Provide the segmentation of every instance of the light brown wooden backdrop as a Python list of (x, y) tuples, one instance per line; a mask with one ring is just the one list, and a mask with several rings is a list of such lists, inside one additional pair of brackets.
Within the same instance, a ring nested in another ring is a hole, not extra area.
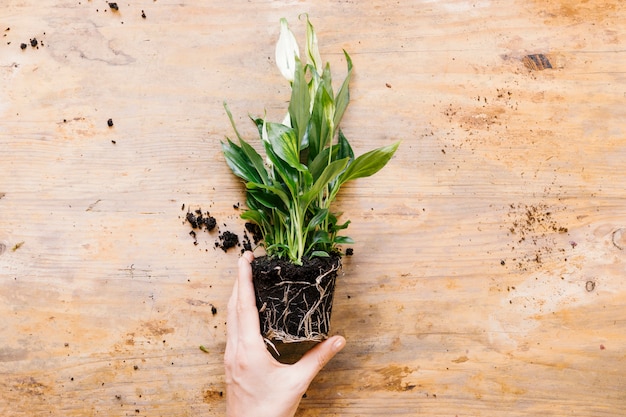
[(188, 209), (202, 208), (216, 217), (221, 229), (241, 233), (244, 227), (232, 205), (243, 202), (243, 188), (229, 172), (220, 153), (219, 141), (232, 133), (221, 102), (227, 100), (244, 134), (254, 135), (247, 113), (283, 119), (289, 90), (272, 62), (280, 17), (287, 17), (300, 40), (304, 33), (299, 14), (307, 11), (317, 29), (323, 57), (329, 60), (338, 80), (346, 73), (341, 48), (351, 53), (355, 67), (351, 103), (343, 126), (357, 153), (402, 139), (400, 152), (379, 175), (346, 188), (339, 202), (356, 243), (337, 290), (332, 330), (347, 337), (349, 346), (316, 378), (303, 402), (298, 416), (623, 416), (626, 410), (626, 7), (621, 0), (555, 1), (190, 1), (150, 0), (118, 2), (119, 12), (112, 12), (105, 1), (4, 1), (0, 11), (0, 414), (7, 416), (218, 416), (224, 413), (222, 356), (225, 342), (225, 310), (239, 252), (214, 249), (217, 233), (199, 233), (196, 246), (183, 217)]

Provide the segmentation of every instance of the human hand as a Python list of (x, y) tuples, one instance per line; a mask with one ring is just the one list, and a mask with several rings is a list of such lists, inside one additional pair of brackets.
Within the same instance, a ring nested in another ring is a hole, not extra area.
[(342, 336), (334, 336), (317, 345), (303, 356), (298, 362), (292, 365), (283, 364), (275, 360), (267, 349), (261, 335), (252, 279), (251, 261), (255, 258), (251, 252), (245, 252), (238, 262), (239, 272), (228, 305), (227, 340), (224, 358), (226, 379), (227, 417), (293, 417), (304, 393), (315, 376), (345, 345), (346, 341)]

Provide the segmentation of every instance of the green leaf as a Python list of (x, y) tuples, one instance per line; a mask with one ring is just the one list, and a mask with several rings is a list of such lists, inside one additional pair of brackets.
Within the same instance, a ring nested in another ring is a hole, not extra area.
[(314, 235), (313, 240), (316, 243), (330, 243), (330, 238), (329, 234), (325, 231), (321, 230), (317, 230)]
[(231, 124), (232, 127), (235, 132), (238, 139), (240, 142), (242, 139), (242, 138), (237, 129), (231, 112), (226, 102), (224, 100), (223, 104), (223, 108), (224, 107)]
[(311, 120), (311, 125), (309, 135), (309, 159), (313, 160), (330, 142), (332, 131), (332, 125), (329, 124), (329, 120), (333, 120), (327, 116), (333, 114), (334, 110), (334, 104), (332, 98), (324, 87), (320, 86), (317, 91), (312, 111)]
[(283, 257), (288, 256), (289, 251), (289, 247), (286, 245), (282, 243), (276, 243), (274, 244), (268, 245), (266, 248), (267, 251), (274, 252), (280, 254), (279, 257)]
[(330, 244), (332, 243), (330, 237), (330, 235), (325, 231), (321, 230), (317, 230), (313, 235), (310, 246), (312, 249), (315, 245), (320, 244)]
[(347, 157), (353, 160), (354, 158), (354, 153), (347, 139), (344, 135), (342, 130), (339, 128), (338, 135), (338, 149), (339, 147), (337, 158), (343, 158)]
[[(277, 187), (258, 183), (249, 182), (245, 185), (250, 193), (250, 190), (254, 196), (254, 190), (260, 189), (266, 191), (266, 198), (272, 195), (277, 196), (281, 200), (285, 207), (289, 207), (291, 201), (287, 194), (284, 191)], [(255, 194), (255, 199), (265, 205), (263, 202), (258, 199)]]
[[(352, 222), (349, 220), (344, 223), (340, 225), (335, 224), (331, 227), (331, 231), (336, 232), (340, 230), (342, 230), (347, 229), (349, 225)], [(335, 220), (336, 222), (336, 217)]]
[(274, 153), (290, 166), (300, 171), (306, 170), (306, 167), (300, 163), (300, 159), (299, 140), (296, 136), (294, 129), (279, 123), (270, 123), (265, 124), (267, 130), (268, 140)]
[(325, 168), (328, 164), (329, 160), (329, 153), (332, 152), (330, 159), (331, 162), (338, 159), (337, 157), (339, 148), (336, 146), (326, 148), (316, 156), (314, 160), (309, 163), (309, 170), (311, 174), (313, 179), (316, 180), (321, 174)]
[(316, 68), (312, 65), (308, 64), (305, 67), (305, 75), (307, 72), (310, 76), (310, 81), (308, 82), (309, 94), (311, 101), (309, 107), (309, 111), (311, 112), (313, 107), (315, 98), (321, 81), (321, 74), (317, 72)]
[(316, 250), (311, 253), (310, 257), (322, 257), (326, 258), (331, 256), (325, 251)]
[(352, 70), (352, 60), (348, 54), (344, 49), (344, 55), (346, 59), (348, 71), (346, 76), (335, 98), (335, 105), (336, 107), (334, 117), (334, 126), (339, 126), (345, 111), (349, 103), (350, 96), (349, 93), (349, 83), (351, 78)]
[(248, 195), (263, 206), (267, 208), (272, 209), (279, 210), (286, 214), (288, 210), (285, 204), (280, 195), (275, 192), (271, 189), (255, 189), (248, 186)]
[(344, 158), (333, 162), (327, 166), (319, 177), (308, 191), (302, 196), (301, 203), (303, 207), (307, 207), (310, 203), (330, 182), (338, 177), (344, 170), (348, 162), (348, 158)]
[(250, 221), (255, 223), (261, 227), (265, 227), (270, 225), (270, 223), (263, 211), (255, 210), (245, 210), (240, 216), (241, 219)]
[(273, 164), (274, 179), (282, 180), (293, 195), (296, 195), (298, 190), (298, 171), (293, 168), (283, 160), (277, 156), (269, 142), (263, 142), (268, 160)]
[(337, 236), (333, 239), (333, 243), (336, 244), (353, 244), (354, 242), (355, 241), (351, 238), (347, 236)]
[(254, 164), (243, 149), (235, 144), (228, 138), (226, 143), (222, 142), (222, 150), (227, 163), (227, 164), (235, 175), (247, 181), (258, 182), (263, 182), (262, 178), (259, 174)]
[(332, 76), (329, 63), (327, 63), (322, 74), (321, 79), (321, 83), (320, 85), (324, 87), (327, 91), (331, 98), (333, 98), (334, 97), (332, 84)]
[(307, 130), (310, 117), (310, 96), (303, 66), (299, 59), (296, 58), (296, 65), (289, 107), (289, 111), (292, 128), (294, 129), (299, 145), (305, 147), (307, 146), (308, 136), (305, 136)]
[(313, 217), (310, 221), (307, 228), (308, 231), (312, 231), (324, 221), (328, 216), (329, 209), (322, 208), (318, 210), (318, 211)]
[(269, 180), (266, 167), (265, 166), (262, 158), (254, 148), (242, 139), (240, 139), (241, 150), (245, 153), (250, 163), (256, 170), (263, 182), (263, 183), (268, 184)]
[(370, 151), (360, 156), (351, 162), (345, 172), (341, 175), (340, 182), (342, 184), (348, 181), (373, 175), (385, 166), (389, 161), (399, 146), (399, 142)]

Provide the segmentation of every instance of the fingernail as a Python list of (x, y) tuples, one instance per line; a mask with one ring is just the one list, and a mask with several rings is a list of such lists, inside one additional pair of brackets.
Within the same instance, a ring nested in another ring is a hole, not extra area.
[(346, 341), (345, 338), (341, 337), (338, 337), (337, 340), (334, 341), (332, 346), (334, 351), (337, 352), (341, 350), (345, 345)]

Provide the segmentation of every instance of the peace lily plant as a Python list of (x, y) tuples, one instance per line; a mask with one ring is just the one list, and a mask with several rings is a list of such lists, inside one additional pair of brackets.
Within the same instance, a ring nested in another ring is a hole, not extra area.
[(330, 66), (322, 63), (315, 31), (307, 15), (305, 58), (301, 58), (296, 39), (284, 17), (280, 21), (280, 33), (276, 48), (276, 63), (281, 73), (291, 84), (291, 96), (286, 117), (279, 123), (251, 117), (258, 129), (265, 155), (265, 159), (239, 134), (228, 106), (224, 105), (238, 140), (238, 145), (229, 139), (222, 143), (223, 154), (232, 172), (246, 182), (247, 208), (240, 217), (259, 226), (267, 256), (287, 259), (294, 264), (301, 266), (305, 258), (328, 257), (339, 252), (338, 245), (353, 243), (352, 238), (338, 234), (349, 226), (350, 221), (339, 222), (340, 213), (333, 210), (332, 205), (341, 187), (349, 181), (375, 174), (389, 162), (400, 143), (395, 143), (368, 152), (356, 158), (348, 141), (339, 126), (349, 102), (349, 84), (352, 72), (352, 60), (346, 51), (347, 74), (336, 94), (333, 89)]
[(349, 181), (375, 174), (389, 162), (398, 147), (398, 143), (378, 148), (357, 157), (339, 126), (349, 102), (349, 84), (352, 72), (352, 60), (344, 50), (348, 73), (336, 93), (333, 89), (330, 66), (322, 63), (315, 31), (307, 16), (305, 52), (302, 58), (296, 40), (284, 18), (280, 20), (280, 35), (276, 47), (276, 63), (281, 73), (290, 82), (291, 94), (287, 114), (282, 122), (272, 122), (264, 118), (251, 118), (257, 128), (264, 153), (264, 157), (239, 134), (228, 106), (224, 105), (238, 140), (238, 145), (229, 139), (222, 143), (223, 154), (232, 172), (246, 182), (246, 208), (240, 217), (259, 226), (266, 255), (253, 259), (252, 270), (261, 332), (265, 339), (283, 359), (296, 351), (298, 356), (312, 344), (327, 338), (336, 278), (341, 265), (339, 245), (353, 243), (352, 238), (339, 234), (348, 227), (350, 221), (339, 222), (340, 214), (332, 206), (341, 187)]

